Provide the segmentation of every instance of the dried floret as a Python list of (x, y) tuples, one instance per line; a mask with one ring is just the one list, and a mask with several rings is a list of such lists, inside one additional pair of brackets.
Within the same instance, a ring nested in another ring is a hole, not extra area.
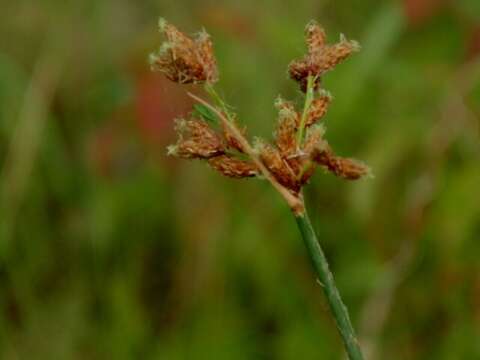
[(314, 159), (318, 164), (322, 166), (327, 170), (340, 177), (349, 180), (356, 180), (371, 174), (370, 168), (361, 162), (355, 159), (339, 157), (334, 154), (330, 147), (324, 149), (315, 153), (314, 155)]
[(218, 171), (223, 175), (229, 177), (236, 178), (240, 178), (253, 177), (257, 175), (258, 171), (255, 165), (250, 161), (241, 160), (228, 155), (221, 155), (212, 158), (208, 160), (209, 165), (213, 168)]
[(324, 150), (328, 145), (327, 141), (323, 139), (325, 132), (325, 127), (320, 124), (319, 125), (315, 125), (309, 128), (308, 128), (305, 141), (304, 140), (303, 151), (305, 157), (311, 159), (314, 153)]
[(326, 40), (326, 34), (324, 30), (316, 21), (312, 20), (306, 25), (305, 30), (305, 36), (309, 54), (317, 51), (322, 48), (325, 44)]
[(300, 189), (297, 182), (296, 175), (286, 160), (281, 154), (279, 150), (273, 146), (260, 140), (258, 140), (255, 146), (260, 156), (260, 158), (267, 168), (273, 175), (278, 182), (287, 188), (297, 194)]
[(325, 115), (332, 100), (332, 96), (326, 91), (322, 91), (319, 97), (315, 98), (312, 102), (308, 111), (306, 122), (304, 126), (308, 127), (314, 124), (320, 120)]
[(218, 74), (216, 60), (213, 51), (213, 46), (209, 36), (205, 31), (200, 32), (195, 41), (180, 31), (174, 26), (161, 19), (159, 23), (160, 32), (165, 35), (167, 41), (160, 47), (159, 51), (150, 55), (150, 62), (152, 70), (163, 73), (166, 77), (172, 81), (183, 84), (194, 83), (215, 83), (218, 79)]
[(176, 129), (179, 135), (178, 141), (175, 145), (168, 147), (168, 154), (184, 158), (202, 158), (206, 159), (223, 154), (225, 151), (225, 146), (222, 139), (205, 121), (194, 118), (190, 120), (178, 119)]
[(278, 119), (278, 124), (275, 133), (275, 138), (276, 144), (283, 157), (291, 157), (297, 150), (296, 132), (297, 124), (299, 121), (299, 117), (297, 113), (291, 105), (280, 98), (276, 102), (276, 106), (279, 110)]

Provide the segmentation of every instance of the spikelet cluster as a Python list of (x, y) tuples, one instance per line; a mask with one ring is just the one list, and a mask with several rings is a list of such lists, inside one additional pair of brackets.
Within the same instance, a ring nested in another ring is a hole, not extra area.
[(308, 110), (307, 120), (305, 124), (306, 130), (306, 138), (299, 142), (297, 137), (299, 122), (301, 114), (294, 109), (292, 104), (281, 99), (277, 100), (277, 106), (279, 110), (277, 127), (274, 135), (275, 145), (271, 145), (261, 141), (257, 141), (256, 148), (263, 162), (279, 182), (295, 194), (299, 193), (301, 189), (309, 180), (318, 166), (344, 179), (355, 180), (369, 174), (369, 168), (362, 163), (353, 159), (345, 158), (336, 155), (324, 137), (325, 127), (321, 121), (332, 98), (321, 93), (311, 104)]
[[(244, 147), (246, 130), (239, 128), (234, 114), (222, 112), (226, 117), (215, 126), (194, 111), (187, 120), (177, 120), (178, 142), (169, 148), (169, 154), (188, 159), (203, 159), (214, 169), (226, 176), (234, 178), (246, 178), (262, 175), (263, 166), (273, 178), (293, 195), (298, 196), (302, 188), (314, 174), (315, 169), (319, 167), (339, 177), (350, 180), (356, 180), (370, 173), (369, 168), (358, 160), (337, 156), (325, 138), (325, 128), (323, 121), (333, 97), (320, 87), (320, 76), (332, 69), (353, 52), (359, 50), (359, 45), (342, 37), (339, 43), (327, 46), (325, 31), (317, 24), (311, 21), (306, 28), (307, 55), (289, 64), (289, 72), (292, 78), (300, 84), (303, 91), (307, 90), (309, 76), (315, 79), (313, 86), (313, 96), (307, 107), (300, 112), (292, 102), (279, 98), (275, 103), (278, 113), (277, 123), (273, 144), (258, 138), (253, 146), (253, 152), (257, 161), (253, 161), (252, 156)], [(216, 64), (211, 41), (204, 32), (194, 41), (165, 21), (161, 21), (160, 30), (168, 39), (159, 52), (151, 57), (152, 68), (165, 74), (170, 80), (180, 83), (213, 83), (218, 79)], [(232, 132), (232, 128), (239, 130)]]
[(191, 114), (190, 119), (176, 119), (176, 131), (178, 135), (177, 143), (168, 147), (168, 154), (177, 157), (187, 159), (201, 159), (206, 160), (211, 167), (226, 176), (234, 178), (243, 178), (256, 176), (258, 173), (257, 167), (251, 161), (237, 158), (243, 151), (237, 141), (224, 129), (222, 131), (216, 130), (205, 121)]
[(308, 76), (314, 76), (316, 80), (314, 84), (316, 89), (319, 85), (322, 75), (333, 68), (352, 54), (360, 50), (360, 46), (357, 41), (347, 40), (342, 34), (338, 43), (331, 45), (326, 44), (326, 35), (324, 29), (320, 26), (315, 21), (311, 21), (306, 27), (306, 40), (308, 48), (308, 53), (301, 58), (291, 62), (289, 66), (289, 73), (291, 78), (300, 84), (301, 90), (305, 93), (307, 86), (307, 82)]

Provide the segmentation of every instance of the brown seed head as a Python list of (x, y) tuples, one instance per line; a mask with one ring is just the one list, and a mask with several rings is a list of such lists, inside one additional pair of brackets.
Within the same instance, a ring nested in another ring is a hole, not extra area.
[(340, 38), (340, 42), (334, 45), (326, 45), (325, 40), (326, 36), (324, 30), (314, 22), (310, 22), (306, 28), (306, 40), (308, 48), (308, 52), (303, 58), (293, 61), (289, 66), (289, 73), (291, 78), (299, 83), (302, 91), (306, 91), (308, 75), (315, 76), (316, 80), (314, 85), (315, 89), (319, 86), (321, 79), (321, 75), (330, 70), (345, 59), (352, 53), (360, 49), (359, 44), (355, 41), (348, 41), (342, 34)]
[[(318, 73), (318, 67), (308, 61), (305, 57), (304, 59), (296, 60), (292, 61), (289, 66), (289, 73), (291, 78), (300, 84), (300, 88), (302, 92), (306, 93), (307, 90), (308, 76)], [(321, 81), (321, 77), (317, 77), (313, 87), (316, 89), (319, 87)]]
[(292, 155), (296, 152), (297, 148), (296, 134), (297, 124), (299, 121), (299, 117), (297, 113), (290, 104), (286, 103), (282, 98), (278, 98), (276, 102), (276, 106), (279, 110), (278, 119), (278, 123), (277, 128), (275, 132), (275, 138), (276, 144), (281, 153), (283, 157), (288, 157)]
[(348, 158), (343, 158), (335, 155), (332, 150), (328, 147), (322, 151), (315, 152), (314, 160), (320, 165), (337, 176), (349, 180), (356, 180), (371, 174), (370, 168), (361, 162), (354, 159)]
[(158, 52), (150, 55), (150, 62), (152, 70), (161, 72), (170, 80), (181, 84), (194, 83), (204, 83), (202, 82), (215, 83), (218, 79), (218, 73), (216, 64), (216, 60), (213, 53), (213, 46), (209, 36), (204, 30), (193, 40), (180, 31), (174, 26), (168, 23), (164, 19), (160, 19), (159, 24), (160, 32), (164, 34), (167, 40), (160, 48)]
[(332, 100), (332, 96), (326, 91), (322, 91), (321, 95), (313, 100), (311, 104), (309, 109), (305, 126), (308, 127), (314, 124), (320, 120), (325, 115)]
[(344, 60), (354, 52), (361, 50), (359, 44), (355, 41), (350, 41), (346, 39), (342, 34), (339, 43), (329, 46), (325, 46), (322, 50), (317, 53), (312, 53), (312, 61), (318, 66), (318, 70), (320, 75), (334, 68), (338, 64)]
[(305, 31), (305, 35), (308, 51), (308, 53), (314, 53), (322, 49), (325, 44), (326, 40), (326, 35), (325, 31), (316, 21), (312, 20), (306, 26)]
[(218, 81), (218, 73), (217, 62), (213, 50), (213, 44), (211, 40), (210, 35), (203, 29), (198, 35), (195, 42), (198, 50), (198, 56), (199, 60), (203, 67), (205, 75), (205, 81), (212, 84)]
[(305, 141), (303, 147), (303, 151), (305, 158), (312, 159), (317, 152), (321, 152), (325, 150), (328, 146), (328, 141), (324, 140), (325, 128), (323, 125), (319, 124), (310, 127), (307, 131)]
[(295, 105), (292, 101), (288, 101), (285, 99), (280, 95), (275, 99), (274, 106), (280, 114), (281, 111), (287, 111), (296, 114)]
[(295, 193), (299, 192), (300, 188), (296, 179), (296, 175), (288, 163), (281, 155), (280, 151), (273, 146), (264, 142), (261, 140), (257, 139), (257, 144), (256, 142), (255, 147), (260, 156), (260, 158), (267, 168), (272, 174), (278, 182), (290, 190)]
[(176, 121), (176, 129), (179, 135), (178, 141), (175, 145), (168, 147), (168, 154), (183, 158), (202, 158), (206, 159), (223, 154), (225, 151), (225, 146), (221, 138), (204, 120), (194, 119), (188, 120), (180, 119)]
[(296, 111), (295, 106), (295, 104), (291, 101), (287, 101), (280, 96), (276, 99), (274, 104), (279, 113), (279, 116), (287, 116), (294, 117), (296, 123), (299, 123), (300, 119), (300, 114)]
[(227, 155), (221, 155), (212, 158), (208, 160), (209, 165), (223, 175), (228, 177), (237, 178), (243, 178), (256, 176), (258, 174), (258, 170), (252, 162), (237, 159), (231, 156)]

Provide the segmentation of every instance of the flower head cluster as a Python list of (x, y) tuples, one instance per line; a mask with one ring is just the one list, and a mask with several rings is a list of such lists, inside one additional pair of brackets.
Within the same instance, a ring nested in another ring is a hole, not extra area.
[(200, 32), (195, 39), (192, 39), (181, 32), (174, 26), (168, 23), (164, 19), (160, 19), (159, 24), (159, 30), (166, 37), (167, 41), (163, 43), (158, 52), (151, 54), (149, 59), (152, 70), (162, 72), (168, 79), (182, 84), (207, 82), (213, 84), (218, 80), (218, 74), (216, 60), (213, 54), (213, 46), (209, 35), (204, 31)]
[(306, 92), (308, 75), (316, 77), (315, 88), (318, 87), (322, 75), (326, 72), (333, 69), (338, 64), (350, 56), (352, 53), (360, 50), (359, 42), (348, 40), (341, 34), (339, 42), (333, 45), (326, 45), (326, 35), (324, 29), (318, 25), (314, 20), (306, 26), (306, 40), (308, 47), (308, 52), (303, 58), (292, 61), (289, 67), (289, 73), (291, 78), (300, 84), (302, 91)]
[(301, 189), (309, 180), (318, 166), (344, 179), (353, 180), (359, 179), (369, 173), (369, 168), (362, 163), (353, 159), (337, 156), (324, 138), (325, 128), (321, 121), (331, 100), (331, 96), (327, 93), (320, 93), (312, 102), (305, 115), (305, 135), (304, 139), (298, 137), (298, 132), (301, 125), (301, 119), (303, 115), (296, 111), (294, 105), (279, 98), (276, 103), (279, 112), (277, 127), (275, 133), (275, 144), (270, 144), (258, 139), (255, 146), (263, 162), (275, 177), (277, 181), (297, 195)]
[(241, 146), (238, 142), (228, 131), (225, 127), (221, 130), (216, 130), (206, 121), (192, 113), (190, 120), (180, 119), (176, 120), (176, 128), (178, 135), (177, 144), (169, 146), (168, 151), (169, 155), (187, 159), (202, 159), (208, 161), (209, 165), (223, 175), (234, 178), (243, 178), (255, 176), (259, 174), (258, 170), (252, 161), (244, 159), (240, 159), (240, 155), (244, 152)]
[(359, 50), (359, 45), (342, 37), (337, 45), (325, 45), (325, 32), (320, 26), (313, 22), (306, 26), (306, 40), (308, 47), (308, 52), (303, 58), (293, 61), (288, 68), (292, 78), (299, 83), (306, 94), (303, 110), (299, 112), (293, 103), (279, 98), (275, 104), (278, 111), (278, 120), (273, 144), (258, 138), (252, 147), (246, 139), (244, 129), (239, 129), (235, 116), (214, 91), (211, 84), (217, 80), (217, 71), (211, 41), (204, 32), (194, 41), (171, 25), (162, 20), (160, 28), (168, 40), (151, 59), (153, 69), (164, 73), (167, 78), (178, 83), (207, 83), (206, 89), (217, 103), (216, 107), (191, 95), (204, 104), (192, 112), (187, 120), (177, 120), (178, 142), (169, 148), (169, 154), (188, 159), (203, 159), (213, 168), (226, 176), (237, 178), (260, 176), (267, 178), (286, 197), (301, 198), (301, 190), (319, 167), (344, 179), (355, 180), (369, 174), (369, 168), (362, 163), (353, 159), (337, 156), (325, 138), (325, 128), (322, 121), (333, 99), (328, 92), (320, 88), (320, 76), (332, 69), (353, 52)]

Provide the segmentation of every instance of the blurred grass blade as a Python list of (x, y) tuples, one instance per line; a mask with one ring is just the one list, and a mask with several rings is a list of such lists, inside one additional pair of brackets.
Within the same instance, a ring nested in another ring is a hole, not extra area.
[(366, 32), (361, 41), (362, 50), (357, 56), (353, 58), (349, 65), (348, 70), (343, 72), (343, 76), (335, 83), (341, 84), (342, 89), (334, 89), (334, 92), (342, 93), (341, 101), (343, 106), (336, 107), (342, 116), (349, 116), (368, 78), (372, 76), (378, 68), (387, 57), (393, 45), (397, 42), (405, 27), (405, 18), (401, 6), (392, 2), (380, 8), (370, 24)]
[(0, 203), (1, 229), (0, 258), (5, 255), (15, 224), (15, 219), (22, 202), (26, 188), (30, 179), (30, 175), (34, 167), (37, 154), (42, 140), (42, 136), (51, 103), (59, 82), (64, 56), (57, 51), (53, 51), (52, 46), (48, 46), (43, 55), (37, 61), (32, 78), (24, 96), (22, 107), (20, 111), (18, 123), (11, 137), (4, 166), (1, 173), (2, 181), (0, 189)]

